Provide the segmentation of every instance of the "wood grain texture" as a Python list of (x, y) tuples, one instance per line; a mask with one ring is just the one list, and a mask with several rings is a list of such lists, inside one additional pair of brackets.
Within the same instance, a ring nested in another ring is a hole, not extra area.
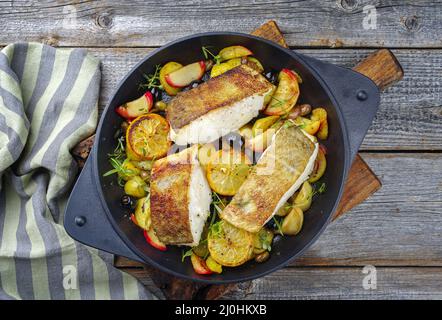
[(339, 217), (364, 201), (375, 192), (381, 188), (381, 183), (377, 177), (361, 157), (358, 153), (355, 158), (350, 169), (344, 188), (343, 194), (337, 209), (333, 217), (333, 221)]
[[(360, 150), (442, 150), (442, 50), (405, 50), (391, 50), (404, 68), (404, 78), (396, 84), (390, 87), (382, 93), (380, 107), (372, 125), (367, 134)], [(87, 48), (93, 55), (101, 59), (103, 72), (100, 105), (101, 111), (109, 100), (119, 81), (129, 70), (152, 49), (146, 48), (111, 48), (107, 49), (93, 48)], [(327, 49), (304, 49), (297, 51), (319, 59), (347, 67), (351, 67), (375, 51), (367, 50), (341, 49), (337, 50)]]
[(380, 89), (384, 89), (392, 84), (397, 82), (402, 79), (404, 74), (403, 69), (397, 59), (390, 50), (386, 49), (381, 49), (371, 54), (366, 58), (358, 64), (352, 69), (366, 76), (372, 80)]
[[(247, 0), (238, 2), (233, 0), (221, 1), (212, 0), (198, 1), (123, 1), (112, 0), (98, 1), (18, 1), (6, 0), (0, 2), (0, 15), (2, 30), (0, 37), (0, 45), (18, 41), (41, 41), (60, 46), (98, 46), (102, 47), (123, 46), (159, 46), (183, 36), (199, 32), (214, 31), (234, 31), (248, 33), (258, 25), (270, 19), (275, 19), (283, 32), (289, 45), (308, 47), (402, 47), (431, 48), (442, 47), (442, 31), (440, 24), (442, 9), (439, 1), (431, 0), (408, 1), (404, 3), (392, 0), (370, 0), (350, 1), (346, 0), (306, 1), (259, 1)], [(363, 22), (368, 13), (363, 13), (366, 5), (376, 5), (377, 18), (376, 29), (364, 29)]]
[(377, 288), (373, 290), (365, 290), (362, 284), (363, 278), (367, 275), (362, 273), (362, 268), (310, 268), (287, 268), (255, 281), (245, 290), (232, 291), (230, 295), (226, 295), (224, 299), (348, 299), (442, 299), (442, 268), (387, 268), (377, 267), (376, 271), (377, 277)]
[(282, 46), (283, 47), (287, 48), (289, 47), (282, 33), (277, 24), (274, 20), (270, 20), (262, 25), (257, 29), (250, 33), (252, 34), (252, 35), (266, 39), (274, 42)]
[[(295, 267), (285, 268), (262, 278), (249, 282), (238, 284), (238, 289), (228, 292), (222, 299), (246, 300), (253, 299), (285, 300), (290, 299), (308, 300), (313, 299), (434, 299), (442, 299), (442, 268), (396, 267), (378, 267), (376, 268), (377, 282), (377, 288), (373, 290), (365, 290), (362, 284), (363, 278), (367, 275), (362, 272), (363, 267), (329, 267), (325, 268), (311, 267)], [(127, 272), (136, 277), (148, 288), (154, 290), (158, 297), (164, 298), (159, 291), (152, 286), (152, 281), (143, 269), (131, 269)]]
[[(363, 266), (367, 264), (392, 267), (413, 266), (442, 267), (442, 154), (438, 153), (362, 153), (362, 157), (379, 177), (383, 184), (382, 188), (365, 201), (331, 224), (327, 228), (315, 243), (300, 257), (293, 262), (292, 266), (315, 266), (319, 267), (336, 266)], [(123, 258), (118, 258), (117, 265), (123, 267), (140, 267), (139, 264), (129, 262)]]
[[(184, 297), (189, 298), (215, 299), (221, 297), (231, 291), (237, 291), (237, 284), (223, 285), (204, 285), (176, 278), (146, 266), (146, 271), (154, 281), (162, 290), (166, 298), (180, 298)], [(364, 200), (370, 195), (380, 188), (380, 183), (376, 177), (365, 162), (357, 155), (355, 160), (349, 173), (340, 207), (335, 214), (334, 218), (336, 218)], [(274, 41), (285, 47), (287, 47), (283, 36), (275, 21), (270, 21), (254, 31), (253, 34), (269, 40)], [(399, 64), (392, 54), (386, 55), (375, 53), (369, 57), (370, 62), (364, 64), (367, 66), (371, 64), (374, 66), (383, 65), (386, 71), (391, 71), (386, 67), (401, 68)], [(367, 69), (366, 75), (379, 83), (388, 82), (384, 79), (389, 78), (388, 85), (401, 79), (403, 75), (384, 73), (384, 77), (382, 77), (383, 72), (368, 72), (374, 69)], [(360, 181), (365, 181), (367, 184), (360, 184)]]

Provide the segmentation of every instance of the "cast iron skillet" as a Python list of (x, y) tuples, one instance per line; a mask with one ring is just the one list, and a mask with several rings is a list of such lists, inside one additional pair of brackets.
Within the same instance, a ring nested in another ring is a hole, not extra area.
[[(129, 72), (119, 85), (103, 114), (100, 121), (93, 150), (75, 186), (68, 202), (64, 223), (67, 232), (75, 239), (85, 244), (138, 261), (147, 263), (176, 276), (209, 283), (221, 283), (236, 282), (254, 279), (265, 275), (280, 268), (298, 256), (312, 244), (322, 232), (329, 221), (338, 203), (350, 165), (377, 110), (379, 102), (379, 91), (372, 81), (356, 72), (311, 58), (281, 47), (269, 41), (249, 35), (229, 32), (217, 32), (192, 35), (178, 40), (156, 50), (148, 55)], [(295, 237), (284, 237), (273, 245), (270, 260), (260, 264), (252, 261), (235, 268), (224, 268), (223, 274), (206, 276), (197, 275), (193, 270), (190, 261), (181, 262), (182, 248), (171, 246), (164, 252), (159, 251), (146, 243), (141, 230), (128, 219), (120, 205), (120, 199), (124, 191), (117, 185), (115, 176), (103, 177), (103, 173), (111, 169), (107, 156), (116, 146), (114, 135), (122, 120), (114, 111), (116, 107), (141, 95), (137, 85), (143, 81), (143, 73), (148, 74), (153, 72), (155, 65), (175, 61), (185, 64), (202, 59), (201, 46), (211, 46), (214, 52), (231, 45), (242, 45), (250, 49), (267, 70), (279, 71), (283, 68), (295, 69), (303, 79), (301, 87), (301, 101), (307, 102), (313, 106), (322, 106), (327, 110), (329, 117), (329, 137), (324, 143), (328, 151), (327, 156), (328, 168), (322, 180), (326, 183), (327, 191), (313, 202), (312, 206), (306, 214), (302, 231)]]

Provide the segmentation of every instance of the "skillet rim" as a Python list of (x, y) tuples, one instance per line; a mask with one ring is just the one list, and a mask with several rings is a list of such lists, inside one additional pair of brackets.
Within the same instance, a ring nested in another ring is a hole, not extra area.
[[(319, 73), (299, 54), (287, 48), (285, 48), (269, 40), (247, 34), (236, 32), (226, 32), (218, 31), (216, 32), (208, 32), (189, 35), (170, 42), (165, 45), (155, 49), (138, 62), (119, 82), (101, 115), (96, 131), (97, 143), (94, 144), (93, 153), (92, 174), (96, 189), (107, 218), (115, 232), (125, 244), (140, 260), (176, 277), (202, 283), (211, 284), (219, 284), (236, 283), (253, 280), (265, 276), (278, 270), (284, 267), (296, 258), (304, 253), (318, 238), (329, 224), (342, 196), (346, 178), (348, 174), (350, 159), (350, 142), (347, 127), (344, 116), (338, 101), (327, 83)], [(143, 64), (153, 56), (162, 51), (167, 49), (175, 44), (196, 38), (210, 36), (238, 36), (248, 38), (258, 42), (262, 42), (284, 52), (307, 68), (311, 74), (320, 84), (334, 106), (340, 125), (344, 142), (343, 148), (344, 152), (344, 161), (342, 178), (339, 185), (338, 195), (335, 199), (332, 208), (329, 212), (326, 220), (319, 230), (304, 247), (295, 254), (286, 258), (284, 262), (273, 266), (264, 271), (246, 276), (238, 277), (238, 279), (217, 279), (194, 277), (174, 271), (160, 264), (150, 257), (144, 254), (132, 243), (121, 229), (113, 217), (103, 194), (103, 189), (101, 185), (98, 170), (98, 158), (97, 154), (101, 140), (101, 132), (105, 116), (108, 112), (113, 111), (110, 107), (111, 103), (127, 79)]]

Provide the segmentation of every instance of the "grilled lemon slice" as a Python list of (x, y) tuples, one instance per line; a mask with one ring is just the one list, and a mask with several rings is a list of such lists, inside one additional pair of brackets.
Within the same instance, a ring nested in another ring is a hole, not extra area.
[(227, 150), (222, 149), (213, 155), (210, 159), (207, 166), (207, 177), (210, 187), (219, 194), (227, 196), (234, 196), (240, 187), (247, 177), (250, 169), (251, 161), (244, 153), (234, 150), (235, 149)]
[(130, 123), (126, 133), (126, 140), (129, 145), (130, 150), (141, 159), (149, 160), (163, 157), (167, 152), (171, 143), (168, 138), (169, 126), (166, 120), (162, 117), (160, 115), (151, 113), (139, 116)]
[(208, 247), (211, 258), (221, 265), (231, 267), (238, 266), (248, 261), (252, 255), (254, 246), (254, 235), (242, 229), (237, 228), (226, 221), (222, 220), (212, 226), (208, 236)]

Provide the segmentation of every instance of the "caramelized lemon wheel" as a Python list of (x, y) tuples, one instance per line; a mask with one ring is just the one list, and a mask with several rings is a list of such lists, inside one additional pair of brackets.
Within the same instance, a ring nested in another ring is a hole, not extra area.
[(229, 196), (234, 196), (247, 177), (250, 169), (251, 162), (247, 156), (243, 153), (232, 149), (230, 150), (220, 150), (211, 157), (207, 166), (207, 177), (210, 187), (216, 192), (222, 195)]
[(226, 221), (222, 220), (212, 226), (208, 236), (208, 249), (213, 260), (223, 266), (232, 267), (238, 266), (248, 261), (252, 255), (254, 246), (254, 236), (253, 234), (242, 229), (237, 228)]
[(166, 155), (171, 143), (168, 138), (169, 126), (166, 120), (159, 115), (151, 113), (139, 116), (130, 123), (126, 133), (126, 140), (131, 152), (132, 151), (139, 158), (147, 160), (160, 158)]

